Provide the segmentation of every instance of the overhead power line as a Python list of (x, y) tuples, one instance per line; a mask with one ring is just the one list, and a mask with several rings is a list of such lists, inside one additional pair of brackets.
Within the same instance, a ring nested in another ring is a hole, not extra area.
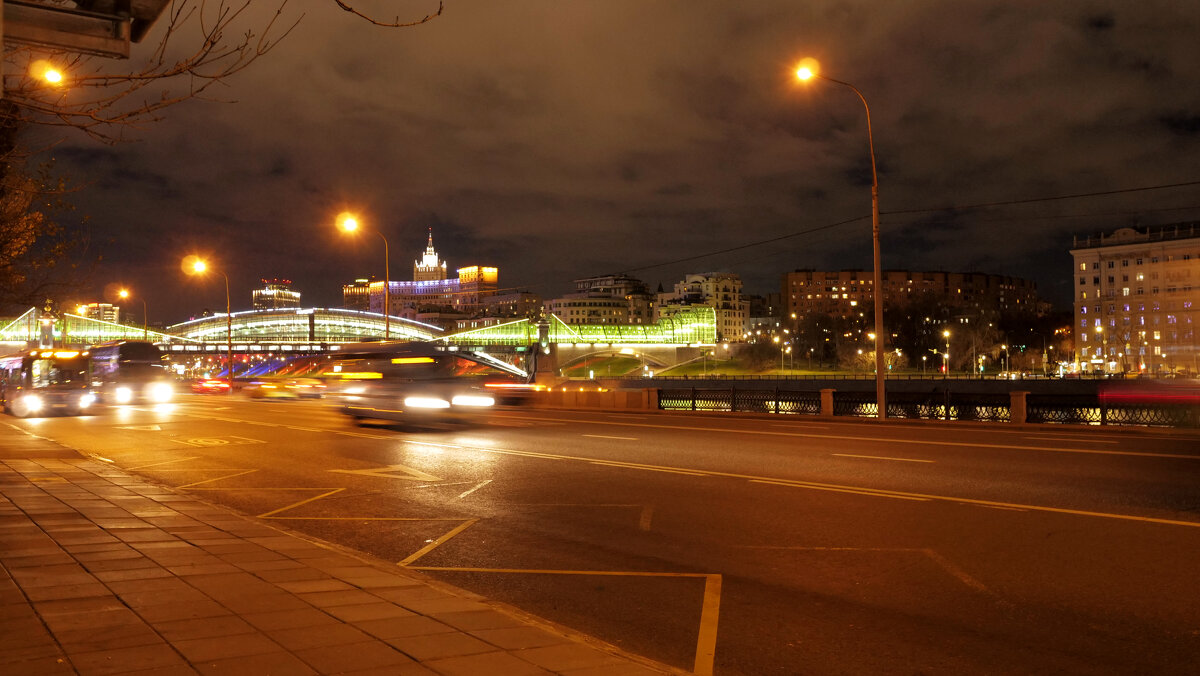
[(1180, 183), (1168, 184), (1086, 193), (1080, 193), (1048, 197), (1034, 198), (942, 207), (891, 211), (883, 211), (880, 215), (894, 215), (924, 213), (942, 211), (953, 211), (1000, 206), (1006, 206), (1073, 199), (1104, 196), (1200, 185), (1200, 180)]
[(837, 222), (815, 227), (785, 235), (727, 248), (702, 254), (635, 268), (630, 268), (623, 271), (625, 273), (637, 272), (662, 267), (741, 250), (800, 236), (848, 224), (869, 218), (869, 214)]
[[(1006, 206), (1114, 195), (1200, 185), (1200, 180), (1178, 183), (1063, 195), (931, 208), (890, 211), (882, 211), (880, 215), (897, 215), (916, 214), (947, 211), (957, 211), (989, 207)], [(799, 231), (771, 238), (691, 256), (624, 270), (626, 274), (654, 269), (724, 254), (764, 245), (846, 225), (869, 218), (869, 214), (860, 216)], [(1067, 217), (1072, 218), (1090, 216), (1085, 213), (1065, 216), (1039, 217), (1039, 219)]]

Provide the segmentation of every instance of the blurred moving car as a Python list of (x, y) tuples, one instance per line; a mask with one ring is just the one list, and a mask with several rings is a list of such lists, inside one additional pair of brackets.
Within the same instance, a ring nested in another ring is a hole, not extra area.
[(325, 387), (324, 383), (318, 379), (312, 378), (291, 378), (287, 379), (265, 379), (252, 381), (241, 390), (250, 398), (258, 399), (275, 398), (291, 399), (308, 398), (320, 398), (323, 394)]
[(226, 380), (211, 378), (202, 378), (193, 382), (191, 388), (194, 393), (207, 394), (215, 394), (228, 393), (230, 390), (230, 383)]
[(327, 376), (336, 381), (341, 412), (356, 421), (372, 419), (394, 421), (417, 425), (431, 425), (482, 420), (497, 403), (498, 395), (489, 385), (521, 382), (527, 375), (519, 369), (482, 353), (449, 351), (424, 343), (364, 343), (342, 347)]

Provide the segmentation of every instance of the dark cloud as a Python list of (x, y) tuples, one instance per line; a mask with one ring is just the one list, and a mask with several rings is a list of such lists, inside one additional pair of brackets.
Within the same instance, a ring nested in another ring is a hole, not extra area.
[[(498, 264), (503, 286), (528, 286), (549, 296), (567, 290), (573, 277), (637, 268), (804, 231), (809, 235), (642, 272), (650, 283), (669, 285), (685, 272), (728, 268), (743, 275), (751, 292), (772, 292), (787, 269), (869, 267), (870, 218), (830, 229), (821, 226), (870, 215), (870, 168), (862, 103), (852, 91), (827, 81), (798, 85), (790, 71), (799, 56), (816, 55), (829, 75), (855, 84), (871, 105), (883, 211), (922, 210), (1196, 180), (1200, 170), (1196, 145), (1200, 91), (1200, 5), (1169, 0), (1088, 3), (819, 0), (561, 3), (499, 3), (467, 0), (424, 27), (396, 32), (367, 26), (326, 3), (305, 3), (306, 19), (277, 49), (229, 82), (222, 95), (236, 104), (191, 103), (169, 110), (165, 120), (143, 130), (141, 142), (102, 149), (76, 136), (54, 150), (60, 167), (74, 183), (89, 186), (74, 201), (111, 240), (95, 288), (119, 278), (148, 291), (152, 318), (176, 321), (215, 301), (217, 288), (180, 275), (177, 261), (193, 249), (211, 252), (229, 270), (236, 305), (245, 306), (259, 276), (289, 276), (313, 304), (339, 304), (341, 283), (381, 268), (378, 237), (347, 240), (332, 229), (333, 214), (352, 207), (388, 236), (395, 277), (406, 279), (432, 225), (437, 248), (450, 265)], [(884, 266), (998, 272), (1030, 277), (1053, 293), (1068, 270), (1071, 237), (1134, 222), (1144, 224), (1200, 218), (1200, 190), (1190, 189), (1010, 207), (884, 215)]]

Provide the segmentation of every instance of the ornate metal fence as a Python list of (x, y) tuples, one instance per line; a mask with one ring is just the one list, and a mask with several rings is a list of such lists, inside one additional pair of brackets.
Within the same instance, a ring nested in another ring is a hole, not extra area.
[(659, 408), (665, 410), (719, 411), (818, 415), (820, 411), (820, 393), (789, 391), (749, 389), (741, 390), (734, 388), (721, 389), (699, 388), (665, 389), (659, 391)]
[[(1189, 401), (1116, 401), (1095, 395), (1028, 394), (1026, 400), (1026, 423), (1200, 427), (1200, 405)], [(660, 389), (658, 406), (664, 410), (720, 411), (763, 413), (820, 415), (821, 410), (820, 393), (772, 389), (704, 388)], [(958, 393), (936, 389), (929, 392), (897, 392), (888, 394), (888, 417), (895, 418), (995, 422), (1012, 421), (1010, 393)], [(834, 392), (833, 416), (875, 417), (878, 411), (874, 392)]]

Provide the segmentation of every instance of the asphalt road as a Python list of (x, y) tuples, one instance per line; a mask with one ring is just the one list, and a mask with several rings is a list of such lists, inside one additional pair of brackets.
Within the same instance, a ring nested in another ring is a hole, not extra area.
[(354, 427), (319, 402), (249, 401), (241, 398), (192, 396), (172, 406), (112, 409), (91, 417), (8, 421), (147, 477), (306, 533), (366, 551), (679, 667), (718, 674), (954, 673), (1178, 673), (1196, 670), (1200, 654), (1200, 436), (1147, 431), (824, 421), (809, 419), (518, 410), (497, 412), (488, 423), (442, 430)]

